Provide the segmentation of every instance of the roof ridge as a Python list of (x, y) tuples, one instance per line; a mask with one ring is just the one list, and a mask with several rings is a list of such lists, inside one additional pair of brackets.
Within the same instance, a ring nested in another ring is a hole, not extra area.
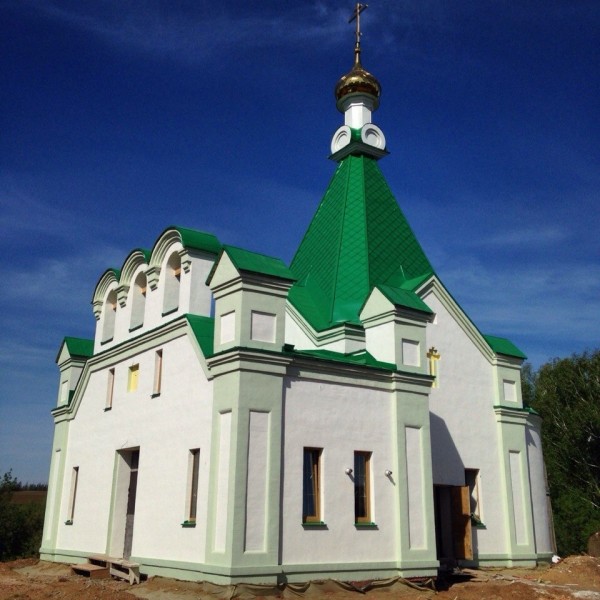
[[(339, 257), (341, 256), (342, 249), (344, 238), (344, 231), (346, 227), (346, 215), (348, 207), (348, 202), (346, 201), (343, 206), (344, 206), (342, 215), (340, 233), (338, 241), (337, 254), (338, 260), (336, 261), (334, 278), (335, 284), (333, 290), (334, 290), (331, 301), (331, 304), (329, 308), (330, 321), (333, 321), (334, 311), (338, 294), (339, 287), (340, 263)], [(344, 184), (344, 194), (347, 199), (348, 189), (349, 191), (349, 182), (351, 174), (351, 163), (347, 163), (347, 172)]]

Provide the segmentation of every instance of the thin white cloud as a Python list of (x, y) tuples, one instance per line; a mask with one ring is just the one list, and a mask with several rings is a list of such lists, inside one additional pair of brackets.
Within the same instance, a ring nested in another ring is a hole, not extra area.
[(76, 225), (75, 219), (71, 217), (66, 220), (64, 212), (57, 207), (46, 203), (25, 191), (6, 177), (2, 177), (0, 181), (0, 228), (5, 239), (25, 233), (52, 235), (68, 235)]
[(62, 258), (54, 257), (39, 259), (25, 270), (5, 263), (0, 269), (0, 278), (7, 283), (3, 293), (3, 303), (13, 303), (19, 306), (21, 311), (30, 311), (39, 317), (43, 315), (73, 313), (79, 315), (84, 311), (89, 310), (94, 285), (104, 271), (111, 266), (119, 267), (128, 253), (119, 248), (95, 243), (93, 250), (87, 249), (78, 254), (74, 253)]
[(480, 329), (487, 333), (512, 336), (535, 336), (556, 342), (572, 343), (572, 351), (582, 350), (586, 345), (593, 346), (598, 344), (597, 333), (600, 329), (600, 265), (592, 264), (569, 265), (565, 264), (524, 266), (517, 264), (502, 267), (486, 266), (475, 260), (457, 260), (457, 268), (441, 273), (442, 279)]
[(543, 247), (554, 244), (563, 243), (569, 238), (569, 233), (555, 226), (542, 226), (540, 227), (533, 227), (519, 228), (500, 232), (491, 236), (485, 236), (467, 242), (468, 245), (477, 246), (482, 246), (503, 247), (510, 246), (513, 248), (524, 248)]
[(317, 40), (326, 45), (339, 38), (338, 33), (347, 31), (346, 12), (338, 8), (332, 8), (321, 2), (314, 5), (296, 5), (291, 8), (274, 8), (269, 11), (264, 8), (243, 14), (234, 3), (215, 5), (211, 4), (186, 12), (173, 7), (166, 9), (159, 3), (130, 4), (113, 0), (91, 3), (69, 3), (57, 0), (27, 0), (20, 4), (33, 8), (36, 12), (75, 29), (95, 35), (114, 46), (127, 47), (139, 52), (167, 56), (188, 62), (196, 62), (219, 56), (230, 47), (245, 48), (288, 46)]

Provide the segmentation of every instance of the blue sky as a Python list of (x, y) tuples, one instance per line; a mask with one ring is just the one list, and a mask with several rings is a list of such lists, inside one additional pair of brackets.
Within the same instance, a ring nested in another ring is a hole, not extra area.
[[(21, 480), (46, 481), (58, 380), (54, 358), (64, 335), (92, 337), (95, 324), (90, 303), (96, 280), (108, 266), (119, 267), (133, 247), (150, 247), (165, 226), (175, 224), (213, 232), (223, 241), (290, 261), (334, 170), (328, 159), (330, 138), (344, 118), (335, 108), (333, 86), (352, 64), (353, 30), (347, 23), (353, 2), (247, 2), (79, 0), (0, 0), (0, 278), (0, 474), (11, 467)], [(482, 331), (511, 338), (537, 366), (551, 358), (597, 347), (600, 324), (600, 199), (600, 4), (594, 0), (529, 0), (525, 2), (485, 0), (373, 0), (363, 16), (363, 65), (379, 78), (384, 92), (373, 121), (384, 130), (391, 154), (379, 163), (402, 208), (442, 280)]]

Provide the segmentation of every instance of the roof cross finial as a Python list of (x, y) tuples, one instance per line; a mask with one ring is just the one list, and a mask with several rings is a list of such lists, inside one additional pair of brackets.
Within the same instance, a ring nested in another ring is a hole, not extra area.
[(350, 23), (356, 19), (356, 34), (355, 53), (355, 63), (358, 64), (360, 63), (360, 38), (362, 34), (360, 30), (360, 15), (368, 6), (367, 4), (363, 4), (357, 2), (354, 10), (348, 22)]

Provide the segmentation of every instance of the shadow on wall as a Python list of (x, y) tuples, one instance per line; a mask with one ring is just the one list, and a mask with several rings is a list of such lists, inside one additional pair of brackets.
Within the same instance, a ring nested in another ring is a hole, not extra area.
[(443, 419), (431, 412), (430, 413), (433, 483), (436, 485), (465, 486), (465, 467), (450, 433)]

